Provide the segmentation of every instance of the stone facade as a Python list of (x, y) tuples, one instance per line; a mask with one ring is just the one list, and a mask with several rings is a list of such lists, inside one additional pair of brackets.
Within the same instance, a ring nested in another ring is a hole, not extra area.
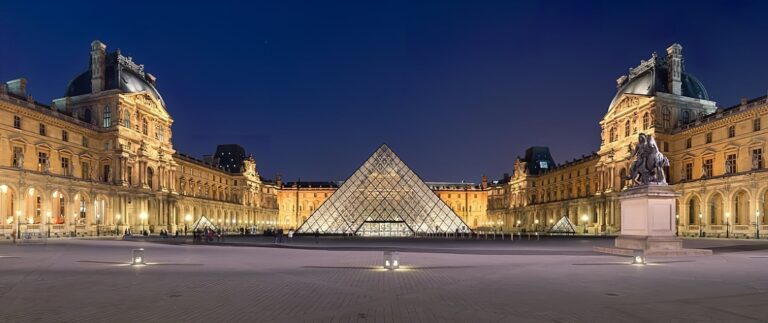
[(761, 235), (768, 233), (768, 223), (763, 216), (768, 195), (768, 174), (763, 157), (768, 139), (768, 103), (765, 96), (750, 100), (744, 100), (738, 105), (723, 109), (709, 99), (703, 86), (682, 68), (682, 46), (676, 44), (667, 49), (667, 57), (661, 59), (654, 53), (650, 59), (631, 69), (629, 75), (618, 79), (618, 92), (600, 123), (602, 140), (598, 149), (590, 155), (558, 166), (542, 174), (528, 174), (524, 159), (516, 160), (514, 175), (491, 187), (489, 218), (503, 221), (505, 230), (543, 230), (565, 215), (578, 226), (578, 232), (592, 234), (616, 233), (621, 228), (618, 195), (627, 185), (626, 177), (631, 162), (629, 147), (636, 144), (638, 132), (642, 132), (655, 137), (660, 149), (670, 159), (670, 167), (666, 170), (668, 182), (680, 196), (676, 201), (676, 232), (681, 235), (731, 236), (754, 237), (759, 230)]

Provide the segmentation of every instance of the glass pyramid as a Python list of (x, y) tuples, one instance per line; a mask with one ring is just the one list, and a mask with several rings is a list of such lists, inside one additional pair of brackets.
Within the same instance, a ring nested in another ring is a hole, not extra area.
[(386, 237), (409, 236), (416, 234), (453, 232), (468, 229), (467, 225), (407, 166), (401, 160), (385, 143), (380, 147), (317, 209), (297, 231), (299, 233), (343, 234), (352, 234), (364, 236), (382, 236)]
[(205, 216), (202, 216), (192, 224), (191, 229), (193, 231), (199, 230), (203, 230), (206, 228), (211, 229), (215, 231), (218, 231), (217, 227)]
[(575, 228), (573, 223), (567, 216), (563, 216), (563, 217), (551, 227), (549, 231), (550, 233), (567, 234), (575, 234)]

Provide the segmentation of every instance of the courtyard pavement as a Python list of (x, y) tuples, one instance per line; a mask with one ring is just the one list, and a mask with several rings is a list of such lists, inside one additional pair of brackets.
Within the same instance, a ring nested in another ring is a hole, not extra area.
[[(232, 237), (217, 245), (192, 245), (177, 239), (142, 241), (50, 239), (47, 244), (0, 245), (0, 322), (56, 321), (71, 322), (185, 321), (190, 322), (436, 322), (440, 321), (485, 322), (768, 322), (768, 241), (687, 239), (686, 248), (713, 248), (715, 255), (707, 257), (649, 259), (649, 265), (630, 265), (627, 258), (592, 253), (592, 247), (610, 245), (611, 239), (555, 238), (516, 241), (394, 240), (357, 240), (298, 238), (289, 244), (275, 246), (269, 237), (248, 238)], [(399, 250), (402, 269), (394, 271), (381, 270), (382, 250)], [(147, 266), (127, 266), (132, 248), (146, 248)]]

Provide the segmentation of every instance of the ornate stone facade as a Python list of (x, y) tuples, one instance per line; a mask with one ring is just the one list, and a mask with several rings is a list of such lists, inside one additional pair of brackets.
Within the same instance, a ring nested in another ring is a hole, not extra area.
[(768, 140), (768, 103), (765, 96), (750, 100), (744, 100), (738, 105), (723, 109), (710, 100), (703, 86), (682, 68), (682, 46), (675, 44), (668, 48), (666, 58), (660, 58), (655, 54), (635, 68), (630, 68), (630, 75), (619, 77), (619, 89), (606, 114), (600, 122), (602, 142), (595, 153), (561, 165), (542, 174), (527, 174), (523, 159), (516, 162), (514, 175), (491, 188), (489, 218), (505, 221), (505, 230), (543, 230), (564, 215), (579, 226), (579, 232), (591, 234), (616, 233), (620, 226), (618, 193), (627, 187), (631, 152), (629, 148), (636, 145), (639, 132), (655, 137), (660, 151), (669, 158), (670, 166), (665, 170), (668, 182), (681, 195), (676, 202), (677, 230), (680, 235), (734, 236), (754, 237), (759, 230), (761, 235), (768, 233), (768, 223), (764, 216), (768, 194), (768, 173), (765, 168), (764, 154)]
[(121, 233), (128, 229), (136, 233), (145, 230), (155, 233), (165, 229), (172, 234), (204, 215), (228, 229), (274, 225), (277, 220), (277, 186), (261, 181), (252, 158), (246, 161), (243, 172), (231, 173), (176, 152), (172, 146), (171, 118), (161, 97), (154, 87), (156, 79), (138, 65), (118, 52), (107, 54), (105, 45), (95, 40), (91, 47), (91, 67), (69, 84), (66, 97), (55, 100), (50, 106), (36, 102), (26, 94), (26, 80), (16, 80), (0, 85), (0, 228), (0, 234), (10, 238), (13, 231), (32, 236), (87, 235)]

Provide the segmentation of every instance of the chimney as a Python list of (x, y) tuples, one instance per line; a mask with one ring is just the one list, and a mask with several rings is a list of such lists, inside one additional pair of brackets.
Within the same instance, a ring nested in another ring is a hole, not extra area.
[(667, 56), (668, 78), (668, 92), (675, 95), (682, 95), (681, 87), (682, 61), (682, 46), (676, 43), (667, 48)]
[(488, 186), (488, 178), (485, 174), (484, 176), (483, 174), (481, 182), (481, 187), (482, 189), (486, 189)]
[(106, 45), (97, 40), (96, 40), (91, 43), (91, 79), (92, 93), (98, 93), (104, 90), (105, 80), (105, 67), (106, 49)]
[(26, 99), (27, 95), (26, 90), (27, 80), (24, 78), (21, 78), (17, 79), (6, 82), (7, 88), (7, 92), (18, 96), (23, 97)]

